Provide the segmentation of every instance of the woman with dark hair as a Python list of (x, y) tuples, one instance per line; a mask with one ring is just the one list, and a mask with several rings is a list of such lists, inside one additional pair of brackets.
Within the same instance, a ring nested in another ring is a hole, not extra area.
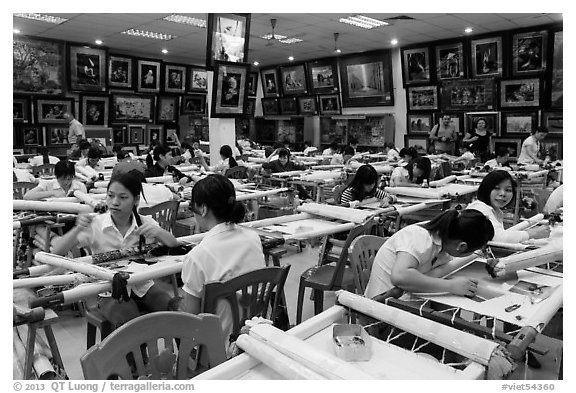
[[(169, 174), (178, 179), (181, 184), (192, 182), (192, 178), (184, 174), (176, 168), (173, 165), (180, 160), (180, 150), (177, 148), (171, 148), (162, 144), (160, 144), (155, 147), (152, 155), (148, 154), (146, 160), (147, 167), (144, 173), (145, 178), (162, 176)], [(153, 160), (155, 160), (156, 164), (153, 164)]]
[(396, 167), (393, 171), (390, 178), (390, 186), (395, 187), (399, 186), (410, 187), (419, 187), (423, 184), (424, 180), (429, 180), (431, 169), (431, 161), (426, 157), (417, 157), (410, 162), (404, 167), (400, 166)]
[(491, 134), (487, 127), (487, 123), (486, 119), (481, 117), (476, 120), (475, 126), (474, 130), (467, 133), (464, 137), (462, 143), (470, 145), (470, 149), (475, 155), (479, 157), (481, 162), (486, 162), (488, 158)]
[(366, 164), (358, 168), (350, 184), (342, 193), (340, 199), (340, 204), (346, 206), (354, 208), (362, 201), (369, 198), (376, 198), (382, 201), (382, 205), (387, 205), (396, 201), (395, 196), (379, 189), (378, 184), (379, 177), (375, 169), (370, 165)]
[(28, 200), (40, 200), (48, 198), (64, 197), (72, 195), (77, 190), (87, 194), (86, 186), (78, 180), (75, 180), (75, 163), (65, 160), (61, 160), (54, 166), (54, 174), (57, 179), (45, 180), (40, 180), (38, 186), (30, 190), (24, 195), (23, 199)]
[[(237, 225), (244, 219), (245, 211), (244, 205), (236, 199), (234, 186), (225, 176), (213, 174), (197, 182), (192, 190), (190, 206), (200, 230), (207, 233), (200, 243), (185, 256), (183, 263), (182, 274), (184, 296), (179, 310), (199, 314), (205, 284), (210, 281), (225, 281), (245, 273), (265, 267), (264, 257), (261, 242), (257, 234), (250, 230)], [(217, 307), (225, 337), (225, 344), (228, 350), (230, 336), (232, 329), (232, 317), (228, 302), (224, 302)]]
[(390, 142), (386, 142), (385, 144), (384, 142), (384, 152), (387, 156), (387, 160), (392, 161), (396, 161), (400, 159), (400, 153), (397, 148), (396, 148), (394, 143)]
[(220, 153), (221, 161), (215, 165), (211, 166), (207, 165), (207, 163), (202, 155), (200, 159), (200, 163), (205, 170), (208, 171), (218, 173), (224, 175), (228, 169), (238, 166), (238, 162), (234, 159), (232, 149), (229, 145), (223, 145), (220, 149)]
[(371, 273), (365, 293), (365, 297), (372, 298), (395, 287), (411, 292), (429, 293), (446, 292), (457, 295), (473, 297), (476, 293), (478, 281), (472, 278), (460, 277), (449, 279), (440, 278), (462, 264), (462, 258), (454, 259), (450, 257), (464, 257), (483, 247), (494, 235), (493, 226), (484, 215), (476, 211), (466, 210), (461, 213), (451, 208), (428, 222), (409, 225), (397, 232), (384, 243), (375, 256)]
[(513, 204), (516, 193), (516, 183), (510, 174), (504, 170), (494, 170), (486, 175), (483, 179), (477, 191), (477, 200), (469, 204), (467, 208), (476, 210), (484, 214), (491, 222), (495, 230), (494, 241), (513, 243), (521, 242), (533, 238), (547, 238), (550, 234), (550, 229), (548, 225), (539, 225), (529, 229), (520, 231), (508, 231), (504, 229), (503, 220), (504, 216), (502, 209), (509, 205)]

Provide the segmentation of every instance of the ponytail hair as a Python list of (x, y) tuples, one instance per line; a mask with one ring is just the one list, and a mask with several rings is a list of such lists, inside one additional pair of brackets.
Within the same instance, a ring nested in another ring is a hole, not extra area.
[(236, 193), (232, 182), (224, 176), (219, 174), (212, 174), (197, 182), (192, 189), (191, 202), (190, 206), (193, 210), (202, 205), (206, 206), (219, 221), (238, 224), (243, 221), (246, 212), (243, 204), (236, 200)]
[(234, 159), (231, 147), (228, 145), (222, 145), (220, 149), (220, 155), (226, 159), (227, 157), (229, 164), (229, 168), (232, 168), (238, 166), (238, 162)]
[(48, 164), (50, 163), (49, 158), (49, 151), (47, 147), (43, 146), (38, 149), (38, 153), (43, 157), (43, 164)]
[(467, 243), (469, 250), (474, 251), (484, 246), (494, 235), (494, 229), (492, 224), (486, 216), (480, 212), (473, 209), (460, 211), (453, 209), (449, 209), (434, 218), (428, 222), (420, 225), (429, 231), (437, 234), (444, 242), (448, 240), (460, 240)]

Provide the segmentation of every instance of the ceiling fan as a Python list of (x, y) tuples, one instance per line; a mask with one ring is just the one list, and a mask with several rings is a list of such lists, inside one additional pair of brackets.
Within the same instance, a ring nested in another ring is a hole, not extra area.
[[(335, 32), (337, 33), (333, 33), (334, 41), (334, 43), (333, 52), (337, 54), (341, 53), (341, 51), (337, 44), (338, 39), (339, 37), (339, 33)], [(319, 45), (320, 50), (321, 49), (330, 50), (330, 48), (326, 46), (323, 45)]]
[[(263, 36), (270, 36), (270, 38), (264, 38), (268, 40), (268, 43), (264, 46), (271, 46), (279, 42), (292, 39), (295, 38), (300, 38), (306, 35), (306, 33), (301, 33), (290, 36), (276, 35), (275, 32), (275, 27), (278, 19), (272, 18), (270, 20), (272, 30), (271, 33), (266, 34)], [(259, 36), (259, 38), (263, 38), (262, 36)]]

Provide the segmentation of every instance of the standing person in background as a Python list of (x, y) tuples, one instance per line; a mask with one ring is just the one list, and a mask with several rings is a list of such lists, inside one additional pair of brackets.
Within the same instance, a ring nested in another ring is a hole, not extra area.
[(455, 150), (455, 142), (457, 139), (456, 127), (452, 124), (451, 116), (444, 114), (440, 122), (434, 126), (430, 132), (429, 137), (430, 141), (433, 143), (435, 154), (440, 154), (444, 153), (453, 155)]
[(535, 164), (542, 165), (545, 161), (538, 156), (540, 149), (540, 142), (545, 138), (548, 133), (548, 129), (546, 127), (540, 126), (533, 130), (532, 135), (523, 141), (521, 150), (520, 154), (518, 158), (518, 164)]
[(200, 165), (207, 171), (214, 172), (219, 174), (224, 175), (228, 169), (238, 166), (237, 162), (233, 156), (232, 148), (228, 145), (223, 145), (220, 149), (220, 154), (221, 160), (216, 164), (210, 167), (206, 162), (203, 156), (201, 156), (200, 161)]
[(62, 117), (67, 120), (69, 124), (68, 142), (74, 145), (81, 140), (86, 138), (86, 133), (84, 127), (80, 122), (75, 119), (74, 115), (67, 111)]
[(463, 144), (467, 144), (470, 145), (470, 150), (479, 158), (482, 163), (486, 162), (488, 158), (491, 134), (487, 127), (487, 123), (486, 119), (482, 118), (477, 118), (476, 125), (473, 131), (467, 133), (462, 140)]

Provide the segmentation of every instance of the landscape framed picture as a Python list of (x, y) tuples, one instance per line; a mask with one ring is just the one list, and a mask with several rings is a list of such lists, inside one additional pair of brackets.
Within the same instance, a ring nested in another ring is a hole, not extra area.
[(499, 35), (495, 37), (486, 38), (471, 41), (472, 65), (472, 69), (471, 78), (487, 78), (502, 77), (503, 73), (502, 43), (502, 39)]
[(155, 97), (151, 95), (123, 94), (112, 94), (112, 100), (111, 119), (112, 123), (126, 123), (130, 122), (141, 123), (153, 123), (154, 119)]
[(297, 100), (296, 97), (284, 97), (279, 99), (280, 105), (280, 113), (283, 115), (294, 115), (298, 114)]
[(210, 116), (214, 118), (221, 117), (235, 117), (244, 114), (244, 104), (247, 97), (248, 76), (250, 69), (250, 64), (244, 63), (221, 62), (217, 61), (215, 63), (213, 85), (212, 102)]
[(277, 98), (262, 98), (261, 101), (263, 113), (264, 116), (277, 115), (279, 115), (280, 111), (279, 104), (279, 99)]
[(318, 113), (317, 101), (315, 96), (298, 96), (297, 99), (299, 113), (302, 115), (317, 115)]
[(541, 83), (541, 78), (531, 78), (529, 79), (501, 80), (500, 83), (500, 107), (503, 108), (530, 107), (540, 107)]
[(109, 87), (128, 89), (133, 89), (133, 58), (125, 56), (115, 55), (110, 55), (108, 63), (108, 81)]
[(530, 135), (534, 129), (535, 130), (538, 125), (538, 111), (525, 111), (521, 112), (501, 112), (502, 120), (502, 135), (515, 134), (523, 134)]
[(310, 91), (312, 94), (333, 93), (339, 90), (337, 63), (336, 58), (331, 58), (329, 59), (316, 60), (307, 63), (306, 68), (308, 76)]
[(500, 112), (470, 112), (465, 114), (465, 126), (466, 132), (472, 135), (479, 121), (483, 119), (486, 124), (486, 128), (487, 132), (494, 136), (500, 136)]
[(106, 85), (106, 56), (107, 52), (105, 49), (93, 48), (83, 46), (69, 45), (70, 73), (70, 89), (74, 91), (82, 91), (105, 92), (107, 88)]
[(522, 138), (502, 138), (494, 137), (490, 139), (490, 147), (491, 151), (495, 152), (502, 148), (507, 149), (509, 153), (511, 158), (518, 158), (521, 148)]
[(164, 91), (168, 93), (184, 93), (186, 89), (186, 66), (166, 63), (162, 64), (164, 71), (163, 76), (164, 74)]
[(563, 112), (559, 111), (542, 111), (541, 118), (541, 125), (547, 127), (550, 134), (559, 134), (559, 135), (563, 134)]
[(66, 124), (67, 122), (63, 115), (67, 112), (74, 114), (74, 98), (38, 98), (35, 100), (35, 104), (36, 114), (35, 112), (36, 123), (57, 124)]
[(279, 90), (279, 82), (277, 69), (275, 68), (262, 69), (261, 73), (263, 92), (264, 97), (268, 98), (271, 97), (280, 97)]
[(207, 70), (213, 70), (216, 66), (215, 61), (220, 61), (238, 63), (247, 63), (250, 31), (250, 24), (251, 18), (250, 14), (214, 13), (209, 13), (207, 25), (208, 34), (207, 39), (206, 66)]
[(179, 96), (158, 96), (157, 101), (157, 123), (169, 123), (174, 122), (178, 120), (179, 100)]
[(138, 79), (137, 88), (137, 92), (150, 93), (160, 93), (160, 73), (161, 63), (158, 61), (152, 61), (137, 59), (137, 81)]
[(43, 144), (42, 137), (42, 127), (37, 125), (25, 125), (22, 127), (23, 137), (23, 142), (24, 146), (37, 146)]
[(408, 87), (407, 90), (408, 105), (408, 109), (412, 111), (425, 110), (435, 110), (439, 109), (438, 96), (438, 86), (419, 86), (417, 87)]
[(257, 95), (258, 79), (258, 73), (256, 72), (250, 72), (249, 74), (247, 91), (248, 89), (248, 96), (250, 96), (254, 97)]
[(188, 94), (183, 96), (182, 97), (182, 114), (193, 115), (202, 115), (206, 114), (206, 94)]
[(513, 75), (518, 76), (528, 75), (542, 72), (546, 70), (547, 48), (548, 33), (545, 29), (541, 31), (522, 33), (513, 35), (512, 42), (512, 53)]
[(307, 94), (308, 90), (306, 80), (306, 72), (304, 63), (293, 65), (280, 67), (280, 72), (283, 94), (286, 95), (300, 95)]
[(95, 126), (106, 127), (108, 126), (109, 110), (109, 97), (107, 96), (80, 95), (80, 104), (81, 122), (86, 126)]
[(30, 99), (24, 96), (20, 97), (21, 96), (13, 96), (13, 123), (30, 123), (31, 119), (30, 112)]
[(69, 144), (68, 135), (68, 126), (60, 125), (51, 125), (46, 127), (46, 136), (48, 145), (62, 145)]
[(496, 90), (494, 80), (490, 79), (483, 79), (479, 80), (456, 80), (443, 82), (441, 89), (441, 100), (442, 110), (447, 112), (458, 111), (487, 110), (493, 110), (496, 106)]
[(207, 92), (207, 72), (204, 68), (196, 67), (189, 67), (190, 73), (189, 71), (188, 86), (187, 90), (193, 92)]
[(429, 143), (429, 139), (427, 135), (418, 136), (412, 135), (404, 135), (404, 147), (414, 147), (417, 151), (427, 153), (430, 146)]
[(341, 114), (340, 98), (339, 94), (328, 94), (324, 95), (318, 95), (319, 107), (319, 111), (320, 115), (334, 115)]
[(430, 114), (407, 114), (407, 128), (409, 134), (429, 134), (432, 128), (433, 124), (432, 115)]
[(463, 42), (456, 42), (450, 44), (440, 45), (435, 47), (436, 59), (436, 71), (438, 81), (446, 80), (461, 79), (465, 77), (464, 66), (464, 57)]
[(405, 85), (424, 84), (430, 82), (430, 62), (429, 47), (418, 47), (420, 48), (406, 49), (402, 50), (403, 77)]

